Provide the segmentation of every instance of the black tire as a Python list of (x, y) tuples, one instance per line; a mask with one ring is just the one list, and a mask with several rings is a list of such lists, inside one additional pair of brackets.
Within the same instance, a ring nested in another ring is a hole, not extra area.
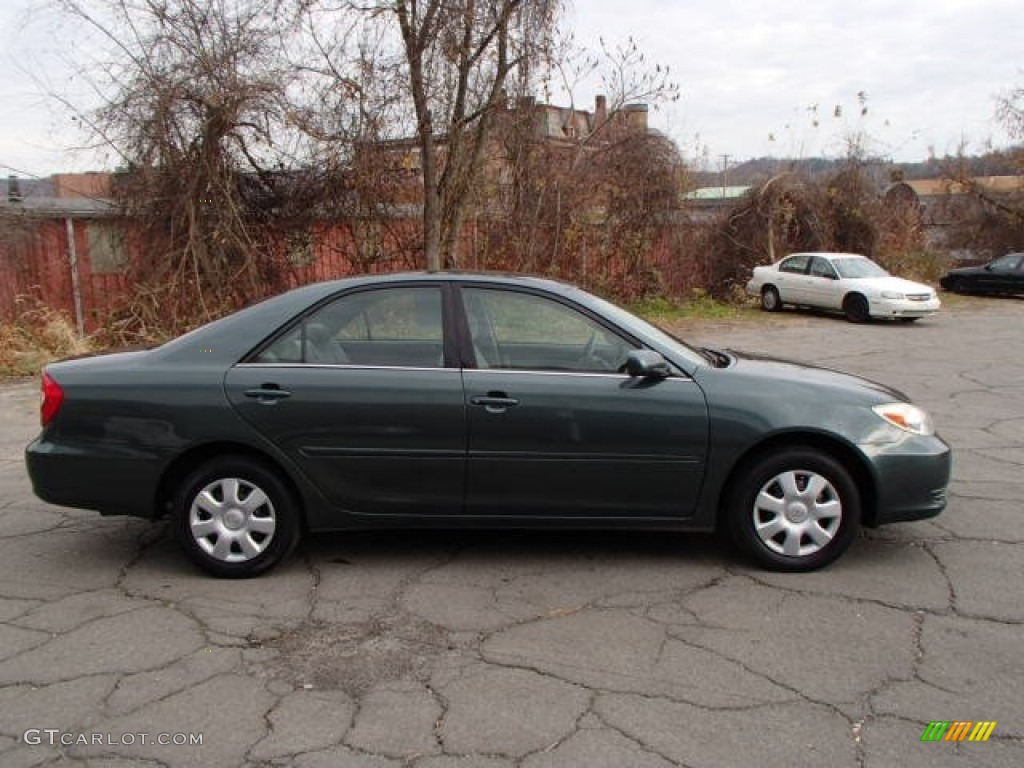
[(761, 294), (761, 305), (763, 310), (770, 312), (778, 312), (784, 307), (777, 289), (773, 286), (769, 285), (763, 288)]
[(908, 324), (913, 323), (921, 318), (915, 317), (902, 317), (898, 319), (904, 323)]
[(870, 321), (869, 307), (867, 299), (861, 294), (854, 293), (846, 296), (843, 303), (843, 309), (846, 317), (850, 322), (857, 323), (864, 323)]
[(955, 293), (960, 294), (966, 294), (970, 291), (967, 281), (961, 278), (956, 278), (951, 283), (950, 290)]
[(264, 464), (242, 456), (225, 456), (208, 461), (186, 477), (175, 500), (172, 525), (177, 539), (188, 557), (210, 575), (225, 578), (249, 578), (268, 570), (287, 556), (298, 542), (300, 534), (299, 508), (292, 494), (276, 472)]
[(794, 447), (762, 456), (744, 468), (726, 503), (725, 512), (731, 536), (736, 545), (760, 565), (769, 570), (795, 572), (810, 571), (831, 563), (849, 547), (857, 533), (861, 517), (860, 493), (850, 474), (839, 461), (817, 449)]

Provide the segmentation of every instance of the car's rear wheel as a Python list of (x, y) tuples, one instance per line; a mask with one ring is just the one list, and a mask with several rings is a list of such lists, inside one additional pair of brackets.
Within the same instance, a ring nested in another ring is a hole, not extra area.
[(858, 488), (846, 468), (831, 456), (810, 448), (790, 448), (761, 457), (745, 469), (727, 502), (725, 511), (733, 540), (760, 565), (777, 571), (807, 571), (822, 567), (838, 558), (851, 544), (860, 522), (861, 512)]
[(776, 312), (782, 309), (783, 305), (779, 293), (775, 287), (770, 285), (764, 287), (761, 293), (761, 305), (764, 310), (770, 312)]
[(845, 297), (843, 304), (843, 309), (846, 317), (850, 322), (857, 323), (863, 323), (868, 321), (870, 317), (868, 301), (863, 295), (854, 293)]
[(176, 537), (189, 558), (211, 575), (229, 578), (243, 578), (258, 575), (281, 561), (297, 543), (300, 532), (298, 508), (291, 493), (276, 472), (261, 463), (242, 456), (229, 456), (214, 459), (200, 466), (185, 479), (175, 502), (174, 528)]
[(960, 294), (967, 293), (969, 290), (969, 286), (966, 280), (962, 278), (956, 278), (951, 283), (950, 287), (952, 292)]

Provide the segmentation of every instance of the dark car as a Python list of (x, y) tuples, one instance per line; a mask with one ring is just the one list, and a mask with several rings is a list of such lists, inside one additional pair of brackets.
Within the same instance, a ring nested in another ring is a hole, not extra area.
[(1024, 294), (1024, 253), (1010, 253), (982, 266), (964, 267), (951, 270), (941, 278), (940, 283), (944, 289), (959, 293), (998, 294)]
[(728, 351), (692, 348), (608, 302), (565, 284), (535, 278), (451, 273), (419, 273), (354, 278), (302, 287), (221, 319), (157, 348), (54, 363), (43, 370), (42, 433), (25, 451), (35, 493), (48, 502), (146, 518), (168, 517), (185, 552), (203, 568), (217, 576), (249, 576), (264, 571), (287, 555), (302, 533), (357, 528), (412, 527), (539, 527), (710, 531), (723, 522), (740, 546), (767, 568), (798, 571), (821, 567), (844, 552), (860, 527), (935, 516), (945, 507), (951, 451), (934, 432), (929, 416), (891, 388), (842, 373)]

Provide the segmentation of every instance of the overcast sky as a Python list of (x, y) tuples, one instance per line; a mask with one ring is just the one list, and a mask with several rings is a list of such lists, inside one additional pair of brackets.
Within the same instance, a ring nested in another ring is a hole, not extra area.
[[(753, 0), (574, 0), (567, 16), (580, 42), (596, 46), (599, 35), (612, 43), (632, 34), (652, 62), (670, 66), (683, 94), (678, 102), (651, 115), (651, 124), (672, 136), (689, 159), (701, 154), (716, 168), (727, 154), (731, 164), (762, 155), (788, 156), (842, 155), (845, 138), (856, 133), (866, 136), (869, 150), (899, 160), (924, 160), (930, 152), (955, 153), (962, 141), (973, 151), (982, 151), (988, 143), (1004, 147), (1009, 140), (994, 119), (996, 96), (1024, 83), (1024, 7), (1019, 0), (875, 0), (843, 1)], [(69, 80), (55, 54), (81, 38), (72, 26), (37, 23), (21, 24), (31, 0), (0, 0), (0, 174), (46, 175), (57, 171), (96, 168), (112, 162), (92, 154), (66, 151), (80, 140), (67, 113), (45, 96), (36, 80), (68, 88)], [(577, 93), (578, 104), (592, 103), (592, 93)], [(867, 116), (861, 116), (860, 91), (866, 94)]]

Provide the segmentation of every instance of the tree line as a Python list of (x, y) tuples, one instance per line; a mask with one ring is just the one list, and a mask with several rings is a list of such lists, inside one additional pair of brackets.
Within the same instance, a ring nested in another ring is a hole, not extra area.
[[(682, 192), (696, 183), (673, 141), (653, 130), (628, 130), (636, 109), (676, 100), (681, 90), (666, 67), (647, 61), (636, 42), (581, 50), (566, 27), (562, 0), (55, 0), (61, 11), (90, 32), (100, 56), (78, 62), (81, 75), (103, 99), (100, 108), (77, 115), (95, 143), (115, 153), (119, 170), (116, 188), (137, 243), (128, 272), (135, 291), (121, 310), (120, 326), (146, 334), (175, 332), (280, 289), (287, 281), (277, 251), (321, 221), (343, 222), (351, 233), (357, 266), (372, 269), (384, 242), (409, 254), (408, 266), (496, 268), (555, 275), (622, 298), (703, 290), (726, 297), (735, 293), (753, 265), (796, 249), (859, 250), (896, 266), (928, 249), (917, 213), (887, 205), (867, 183), (869, 164), (855, 147), (833, 168), (813, 179), (793, 168), (759, 181), (747, 196), (709, 222), (686, 211)], [(1021, 237), (1019, 202), (989, 199), (981, 207), (1009, 227), (1012, 239)], [(997, 118), (1022, 140), (1021, 89), (1002, 95)], [(577, 102), (581, 88), (597, 89), (604, 99), (584, 111)], [(537, 112), (537, 98), (567, 100), (569, 109)], [(471, 224), (477, 244), (467, 264), (463, 242)], [(381, 231), (412, 214), (418, 226)], [(967, 177), (969, 169), (946, 162), (944, 172)], [(562, 121), (539, 132), (538, 119)], [(1019, 151), (1006, 161), (1021, 165)]]

